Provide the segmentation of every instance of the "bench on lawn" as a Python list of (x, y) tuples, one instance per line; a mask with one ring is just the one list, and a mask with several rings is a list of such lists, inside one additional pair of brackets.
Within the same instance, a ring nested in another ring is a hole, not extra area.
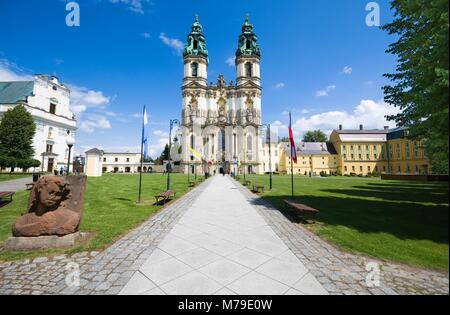
[(189, 183), (189, 187), (195, 187), (196, 186), (196, 182), (194, 181), (190, 182)]
[(319, 210), (313, 208), (303, 204), (288, 200), (284, 200), (284, 202), (294, 210), (299, 215), (302, 220), (302, 221), (307, 222), (305, 218), (305, 214), (310, 214), (314, 217), (313, 218), (315, 224), (315, 218)]
[(251, 182), (247, 180), (246, 181), (245, 180), (243, 184), (244, 186), (248, 186), (252, 183)]
[(171, 197), (175, 197), (176, 193), (176, 191), (170, 190), (161, 193), (157, 195), (155, 195), (156, 202), (158, 205), (161, 200), (165, 202)]
[(29, 183), (25, 184), (27, 190), (30, 190), (34, 187), (34, 183)]
[(256, 193), (263, 193), (265, 189), (265, 187), (263, 186), (254, 185), (253, 188), (253, 192)]
[(3, 201), (5, 201), (2, 199), (7, 198), (9, 198), (8, 202), (12, 202), (12, 198), (15, 193), (16, 192), (0, 192), (0, 200)]

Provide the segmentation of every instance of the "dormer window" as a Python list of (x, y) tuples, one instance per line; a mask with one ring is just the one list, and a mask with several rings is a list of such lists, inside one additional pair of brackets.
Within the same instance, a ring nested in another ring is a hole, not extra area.
[(191, 67), (192, 77), (197, 77), (198, 75), (198, 63), (195, 62), (191, 64)]
[(49, 111), (51, 114), (55, 114), (56, 112), (56, 104), (54, 103), (50, 103), (50, 106)]
[(245, 64), (245, 73), (247, 77), (252, 77), (252, 64), (249, 62)]

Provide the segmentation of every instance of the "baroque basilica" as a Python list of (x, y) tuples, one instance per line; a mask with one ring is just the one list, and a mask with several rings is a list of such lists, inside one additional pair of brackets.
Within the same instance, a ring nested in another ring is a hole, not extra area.
[(208, 83), (208, 52), (206, 48), (206, 39), (197, 16), (186, 43), (183, 55), (184, 63), (184, 76), (182, 88), (182, 114), (180, 134), (182, 150), (181, 162), (185, 172), (198, 173), (244, 172), (251, 173), (263, 173), (262, 163), (264, 144), (261, 136), (263, 132), (261, 114), (261, 95), (260, 62), (261, 55), (257, 37), (253, 30), (253, 26), (247, 17), (238, 40), (235, 62), (236, 66), (236, 79), (227, 83), (223, 75), (218, 76), (216, 85), (212, 82)]

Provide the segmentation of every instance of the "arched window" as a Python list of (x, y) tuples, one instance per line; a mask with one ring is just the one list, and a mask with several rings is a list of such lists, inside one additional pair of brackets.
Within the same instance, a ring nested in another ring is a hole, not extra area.
[(245, 64), (245, 73), (247, 77), (252, 77), (252, 64), (249, 62)]
[(196, 40), (194, 40), (193, 45), (193, 49), (198, 49), (198, 41)]
[(198, 63), (195, 62), (191, 64), (191, 67), (192, 77), (197, 77), (198, 75)]
[(250, 40), (246, 40), (246, 49), (251, 49), (251, 41)]

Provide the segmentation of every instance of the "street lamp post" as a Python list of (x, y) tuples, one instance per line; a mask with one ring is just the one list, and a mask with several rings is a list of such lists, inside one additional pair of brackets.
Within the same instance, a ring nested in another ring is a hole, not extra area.
[(70, 171), (70, 167), (71, 151), (73, 146), (75, 142), (74, 138), (73, 137), (69, 137), (66, 139), (66, 143), (69, 149), (68, 153), (67, 170), (67, 176), (69, 175)]
[(262, 126), (267, 128), (268, 133), (269, 151), (269, 183), (270, 189), (271, 191), (273, 187), (272, 168), (272, 163), (271, 144), (271, 125), (269, 124), (264, 124), (266, 125), (262, 125)]
[(170, 123), (169, 140), (169, 148), (168, 153), (169, 157), (168, 164), (168, 170), (167, 187), (167, 191), (171, 190), (170, 189), (171, 182), (170, 182), (171, 164), (171, 154), (172, 136), (172, 131), (174, 124), (176, 124), (180, 125), (180, 124), (179, 120), (175, 119), (171, 120), (170, 119)]

